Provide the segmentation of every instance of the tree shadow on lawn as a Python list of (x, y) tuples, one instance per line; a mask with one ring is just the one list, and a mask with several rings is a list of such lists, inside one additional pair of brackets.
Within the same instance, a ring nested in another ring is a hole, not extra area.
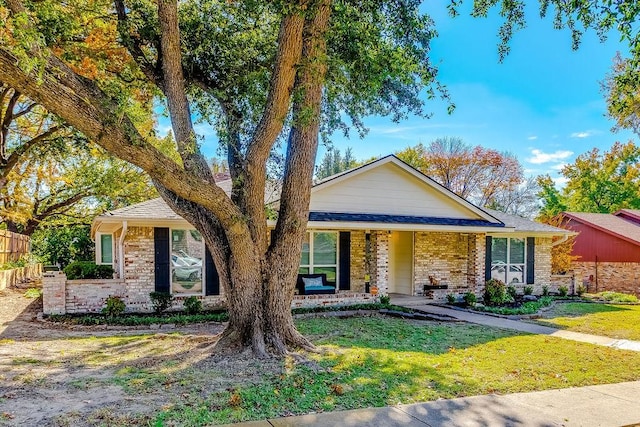
[(542, 319), (551, 319), (557, 317), (580, 317), (591, 314), (611, 312), (638, 311), (640, 317), (640, 306), (637, 310), (627, 307), (618, 305), (614, 305), (610, 303), (592, 302), (563, 302), (561, 303), (556, 303), (551, 309), (541, 312)]

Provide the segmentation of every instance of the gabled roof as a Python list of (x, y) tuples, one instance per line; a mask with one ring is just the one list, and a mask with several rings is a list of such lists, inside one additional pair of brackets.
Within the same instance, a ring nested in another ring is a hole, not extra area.
[(630, 242), (635, 244), (640, 245), (640, 226), (619, 216), (611, 214), (572, 212), (564, 212), (563, 215), (567, 218), (571, 219), (616, 237)]
[(640, 210), (630, 209), (621, 209), (613, 214), (613, 215), (627, 219), (627, 220), (635, 222), (640, 224)]
[[(501, 221), (484, 210), (474, 205), (451, 191), (426, 175), (406, 163), (394, 155), (388, 155), (356, 168), (328, 177), (317, 183), (312, 187), (311, 194), (312, 201), (311, 210), (315, 211), (313, 202), (314, 196), (322, 193), (326, 193), (330, 188), (346, 182), (357, 180), (360, 176), (365, 175), (374, 170), (378, 169), (382, 170), (387, 165), (392, 165), (397, 168), (393, 170), (404, 174), (413, 178), (415, 182), (419, 183), (424, 189), (445, 199), (459, 210), (467, 212), (464, 219), (482, 220), (491, 225), (502, 227), (504, 226)], [(400, 216), (413, 215), (417, 215), (417, 212), (408, 213), (404, 212)], [(385, 214), (388, 212), (362, 212), (372, 214)], [(378, 188), (370, 188), (374, 192), (379, 192), (383, 190)], [(392, 194), (380, 194), (381, 197), (390, 197)], [(433, 216), (431, 215), (419, 215), (422, 216)], [(351, 210), (350, 213), (357, 213)]]

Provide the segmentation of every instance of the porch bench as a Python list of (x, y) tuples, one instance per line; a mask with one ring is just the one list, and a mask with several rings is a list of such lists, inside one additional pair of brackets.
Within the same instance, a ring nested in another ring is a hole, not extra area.
[(336, 287), (335, 283), (327, 281), (326, 274), (322, 273), (323, 274), (299, 274), (297, 277), (297, 282), (296, 286), (298, 290), (298, 295), (334, 294), (336, 293)]
[(444, 289), (448, 289), (448, 285), (447, 284), (444, 284), (440, 285), (423, 285), (423, 291), (440, 290)]

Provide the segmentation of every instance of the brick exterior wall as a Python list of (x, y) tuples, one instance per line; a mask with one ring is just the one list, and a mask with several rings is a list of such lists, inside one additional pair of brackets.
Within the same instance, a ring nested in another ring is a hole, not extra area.
[(352, 292), (365, 293), (365, 274), (367, 274), (366, 267), (366, 248), (365, 231), (352, 231), (351, 234), (350, 262), (351, 263), (350, 270), (350, 289)]
[[(545, 238), (535, 237), (534, 280), (534, 295), (542, 295), (542, 285), (550, 286), (551, 282), (551, 258), (552, 238)], [(557, 291), (550, 288), (550, 291)]]
[(388, 294), (389, 274), (389, 235), (387, 231), (375, 231), (376, 238), (375, 251), (375, 258), (374, 258), (376, 274), (375, 275), (375, 282), (371, 282), (378, 287), (378, 294), (383, 295)]
[(66, 314), (66, 275), (61, 272), (45, 272), (43, 275), (43, 285), (42, 289), (43, 293), (43, 313), (47, 315), (56, 314)]
[[(572, 262), (575, 277), (576, 285), (581, 284), (587, 287), (587, 292), (593, 292), (612, 291), (633, 294), (640, 297), (640, 263), (620, 262), (598, 262), (596, 274), (596, 262), (578, 262)], [(593, 276), (593, 280), (590, 280), (590, 276)]]

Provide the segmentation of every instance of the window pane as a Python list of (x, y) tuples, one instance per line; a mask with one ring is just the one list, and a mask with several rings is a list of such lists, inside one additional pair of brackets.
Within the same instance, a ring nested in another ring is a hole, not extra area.
[(337, 255), (337, 233), (314, 233), (313, 247), (313, 265), (336, 265)]
[(496, 279), (506, 283), (507, 269), (506, 264), (500, 261), (497, 263), (492, 265), (491, 270), (491, 277), (492, 279)]
[(299, 269), (299, 273), (297, 274), (309, 274), (309, 267), (301, 267)]
[(525, 240), (517, 238), (510, 238), (510, 264), (524, 264), (525, 244)]
[(512, 284), (520, 283), (524, 283), (524, 265), (510, 265), (508, 275), (507, 274), (508, 283), (514, 283)]
[(301, 256), (300, 265), (309, 265), (310, 263), (310, 252), (309, 235), (308, 231), (305, 235), (302, 246), (302, 251)]
[(101, 264), (113, 264), (113, 236), (110, 234), (102, 234), (100, 237), (101, 259)]
[(336, 281), (336, 267), (314, 267), (313, 272), (313, 274), (322, 274), (322, 273), (326, 274), (327, 280), (328, 282), (332, 282), (335, 283)]
[(493, 238), (491, 248), (491, 257), (492, 263), (507, 263), (507, 238)]
[(203, 287), (203, 273), (204, 246), (202, 237), (198, 231), (194, 230), (172, 230), (171, 235), (171, 243), (172, 251), (171, 255), (172, 275), (172, 293), (185, 294), (202, 293)]

